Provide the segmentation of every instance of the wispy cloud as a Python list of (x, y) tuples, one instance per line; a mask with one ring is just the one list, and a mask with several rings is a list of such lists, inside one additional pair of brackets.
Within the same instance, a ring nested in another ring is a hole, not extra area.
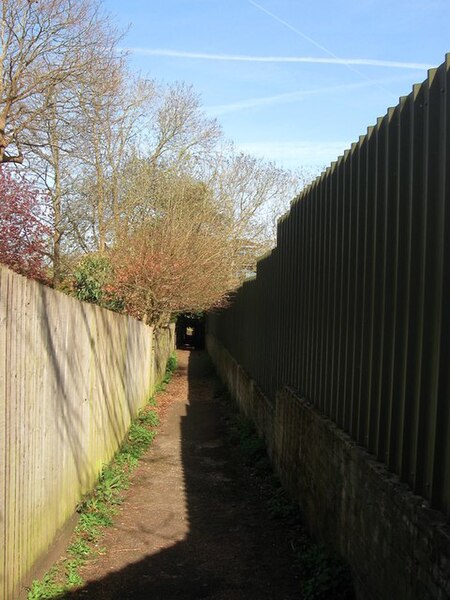
[(375, 80), (317, 88), (306, 90), (299, 90), (292, 92), (262, 97), (246, 99), (231, 103), (220, 105), (204, 107), (209, 114), (216, 116), (227, 113), (267, 106), (275, 104), (296, 102), (308, 96), (332, 94), (342, 92), (384, 84), (400, 80), (397, 76), (396, 78), (387, 78), (380, 80)]
[(238, 149), (259, 157), (272, 160), (285, 167), (294, 169), (300, 166), (313, 166), (317, 168), (323, 168), (334, 160), (343, 153), (345, 149), (350, 147), (350, 141), (346, 140), (336, 141), (299, 141), (277, 142), (270, 141), (252, 142), (243, 142), (235, 145)]
[(134, 47), (126, 49), (135, 54), (154, 56), (190, 59), (200, 60), (223, 61), (248, 62), (255, 63), (299, 63), (322, 64), (330, 64), (347, 66), (350, 65), (357, 65), (392, 68), (402, 69), (425, 70), (431, 68), (432, 65), (421, 63), (384, 60), (360, 58), (341, 58), (333, 56), (325, 57), (291, 56), (260, 56), (246, 55), (222, 54), (195, 52), (183, 51), (168, 49), (158, 49)]

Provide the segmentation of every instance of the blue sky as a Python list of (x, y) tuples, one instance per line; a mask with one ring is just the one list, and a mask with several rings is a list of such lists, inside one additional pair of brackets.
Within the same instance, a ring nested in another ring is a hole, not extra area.
[(399, 96), (408, 94), (413, 84), (422, 82), (427, 76), (427, 67), (440, 65), (450, 49), (450, 0), (338, 0), (311, 0), (304, 2), (293, 0), (116, 0), (103, 0), (104, 8), (113, 15), (119, 27), (130, 27), (122, 42), (123, 47), (131, 48), (131, 66), (144, 76), (168, 82), (183, 81), (192, 84), (199, 94), (206, 113), (219, 120), (226, 136), (240, 148), (289, 168), (306, 167), (320, 169), (334, 160), (390, 107), (397, 104)]

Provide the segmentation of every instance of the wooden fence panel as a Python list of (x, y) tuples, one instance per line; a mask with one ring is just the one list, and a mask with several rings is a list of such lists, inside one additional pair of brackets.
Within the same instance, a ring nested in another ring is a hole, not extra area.
[(154, 336), (152, 329), (133, 319), (81, 302), (2, 268), (0, 272), (0, 575), (0, 598), (14, 598), (36, 561), (45, 554), (59, 530), (73, 514), (81, 497), (92, 488), (103, 465), (111, 459), (121, 443), (132, 419), (150, 396), (157, 378), (161, 377), (167, 359), (174, 346), (173, 330)]

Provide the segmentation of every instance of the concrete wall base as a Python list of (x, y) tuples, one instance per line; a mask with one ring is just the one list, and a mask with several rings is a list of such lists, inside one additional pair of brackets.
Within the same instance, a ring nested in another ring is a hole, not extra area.
[(261, 436), (265, 439), (272, 462), (284, 486), (294, 501), (300, 506), (306, 526), (315, 539), (332, 547), (349, 563), (354, 575), (355, 590), (358, 600), (450, 600), (450, 528), (441, 513), (431, 510), (424, 499), (415, 495), (379, 462), (291, 389), (285, 388), (277, 393), (275, 405), (269, 402), (256, 385), (221, 344), (213, 336), (207, 335), (207, 348), (220, 376), (244, 414), (253, 420)]

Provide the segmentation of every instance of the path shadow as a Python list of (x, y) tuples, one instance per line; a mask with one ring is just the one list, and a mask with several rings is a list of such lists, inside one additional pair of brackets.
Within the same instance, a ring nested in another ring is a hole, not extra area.
[(203, 351), (184, 352), (188, 355), (189, 400), (185, 416), (181, 417), (182, 453), (186, 506), (190, 530), (185, 538), (171, 547), (148, 555), (143, 559), (86, 585), (81, 589), (63, 596), (68, 599), (137, 600), (196, 600), (206, 598), (213, 600), (288, 600), (301, 598), (298, 574), (291, 561), (292, 553), (288, 543), (288, 526), (270, 520), (267, 508), (262, 501), (260, 491), (246, 469), (236, 459), (236, 450), (232, 448), (226, 432), (228, 409), (218, 395), (219, 383), (215, 376), (208, 355)]

